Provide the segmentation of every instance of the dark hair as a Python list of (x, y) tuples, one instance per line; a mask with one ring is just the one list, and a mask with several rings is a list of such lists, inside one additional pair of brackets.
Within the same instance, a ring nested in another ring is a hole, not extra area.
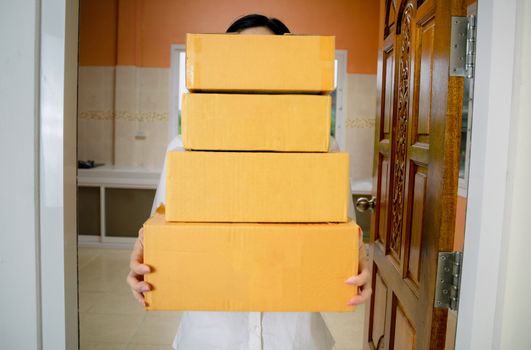
[(239, 32), (246, 29), (250, 28), (259, 27), (266, 27), (270, 29), (275, 35), (282, 35), (290, 32), (287, 26), (279, 20), (275, 18), (269, 18), (263, 15), (257, 14), (251, 14), (239, 18), (225, 31), (228, 33), (232, 33)]

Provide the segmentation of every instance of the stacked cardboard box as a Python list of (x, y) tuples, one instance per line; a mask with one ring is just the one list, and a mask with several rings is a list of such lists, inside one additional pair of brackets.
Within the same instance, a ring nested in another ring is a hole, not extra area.
[(145, 278), (154, 288), (147, 296), (148, 309), (167, 310), (266, 311), (352, 311), (346, 304), (355, 291), (343, 281), (357, 271), (358, 226), (348, 218), (348, 154), (339, 152), (328, 152), (331, 102), (329, 92), (333, 89), (334, 71), (334, 38), (313, 36), (233, 35), (191, 35), (187, 35), (187, 87), (192, 92), (184, 97), (182, 115), (183, 151), (169, 152), (166, 166), (166, 207), (146, 222), (144, 232), (144, 260), (154, 271)]

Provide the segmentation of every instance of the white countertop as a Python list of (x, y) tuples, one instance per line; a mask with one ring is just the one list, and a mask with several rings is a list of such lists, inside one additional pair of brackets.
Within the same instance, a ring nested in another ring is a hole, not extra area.
[[(132, 188), (156, 188), (160, 178), (161, 170), (133, 167), (120, 167), (109, 165), (105, 165), (89, 169), (78, 169), (78, 175), (77, 177), (79, 186), (98, 186), (109, 187)], [(355, 180), (351, 179), (351, 194), (372, 194), (372, 179)]]
[(365, 194), (369, 195), (372, 194), (372, 187), (373, 183), (371, 178), (367, 179), (355, 179), (357, 180), (351, 179), (350, 181), (351, 189), (351, 193), (354, 194)]
[(130, 167), (120, 167), (109, 165), (105, 165), (89, 169), (78, 169), (78, 175), (77, 177), (79, 186), (100, 186), (109, 187), (132, 188), (156, 188), (158, 184), (161, 172), (160, 170)]

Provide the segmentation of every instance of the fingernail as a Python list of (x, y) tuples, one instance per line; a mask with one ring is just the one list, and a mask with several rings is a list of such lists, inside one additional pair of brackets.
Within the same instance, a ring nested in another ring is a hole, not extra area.
[(150, 268), (147, 266), (143, 266), (142, 268), (142, 272), (147, 273), (151, 272), (150, 271)]
[(147, 286), (143, 286), (142, 288), (142, 292), (146, 292), (150, 290), (150, 287), (146, 285)]
[(353, 284), (355, 280), (355, 277), (350, 277), (352, 278), (348, 278), (346, 281), (345, 279), (345, 283), (349, 284)]

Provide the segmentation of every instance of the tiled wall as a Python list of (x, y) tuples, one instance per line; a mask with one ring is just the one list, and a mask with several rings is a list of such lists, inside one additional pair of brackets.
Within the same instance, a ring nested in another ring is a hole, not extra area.
[[(159, 170), (162, 166), (165, 148), (168, 142), (169, 69), (161, 68), (142, 68), (131, 66), (119, 66), (115, 67), (79, 67), (78, 158), (84, 160), (89, 159), (110, 164), (114, 161), (115, 165), (121, 167), (140, 167)], [(355, 181), (370, 181), (372, 170), (376, 98), (376, 75), (348, 74), (346, 117), (346, 133), (347, 148), (351, 156), (351, 178)]]
[(168, 143), (168, 133), (167, 129), (168, 119), (168, 107), (169, 69), (161, 68), (139, 68), (131, 66), (117, 66), (116, 73), (115, 138), (115, 165), (120, 166), (129, 166), (156, 169), (162, 168), (165, 150)]
[(350, 173), (351, 179), (355, 182), (371, 183), (372, 173), (375, 123), (376, 107), (376, 75), (368, 74), (348, 74), (347, 82), (347, 92), (346, 141), (347, 149), (350, 154)]
[(91, 159), (101, 163), (110, 164), (113, 159), (113, 130), (115, 71), (115, 67), (79, 67), (78, 78), (78, 159), (83, 160)]
[(169, 70), (162, 68), (140, 68), (132, 66), (119, 66), (117, 67), (79, 67), (78, 151), (78, 159), (85, 160), (89, 159), (108, 164), (114, 164), (118, 167), (137, 167), (151, 169), (161, 169), (165, 150), (168, 140), (167, 122), (168, 118), (168, 102)]

